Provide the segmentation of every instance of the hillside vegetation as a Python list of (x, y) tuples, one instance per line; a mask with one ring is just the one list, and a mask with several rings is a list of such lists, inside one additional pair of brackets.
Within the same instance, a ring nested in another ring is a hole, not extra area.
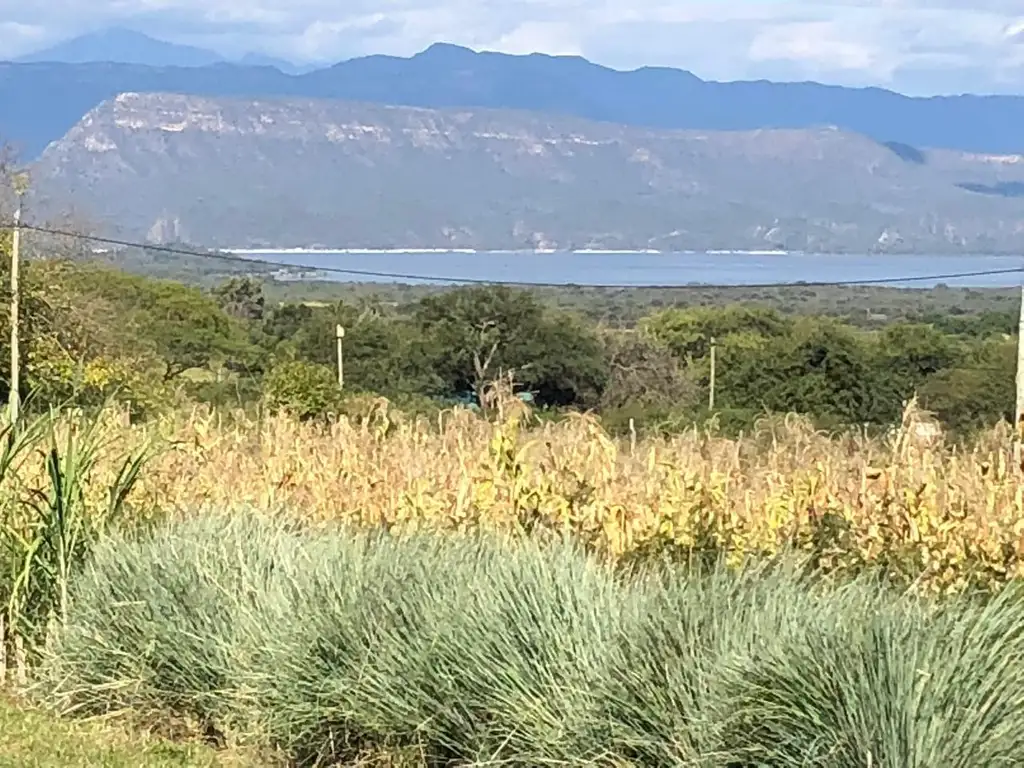
[(752, 131), (673, 131), (597, 122), (551, 113), (458, 108), (428, 109), (325, 100), (212, 98), (176, 94), (124, 93), (99, 105), (43, 153), (34, 169), (41, 195), (35, 209), (57, 211), (73, 204), (124, 236), (226, 247), (441, 248), (514, 249), (561, 248), (692, 250), (781, 248), (817, 252), (985, 253), (1021, 249), (1022, 215), (1009, 196), (982, 193), (1024, 181), (1024, 165), (1011, 158), (934, 149), (914, 155), (855, 133), (832, 128), (772, 129)]

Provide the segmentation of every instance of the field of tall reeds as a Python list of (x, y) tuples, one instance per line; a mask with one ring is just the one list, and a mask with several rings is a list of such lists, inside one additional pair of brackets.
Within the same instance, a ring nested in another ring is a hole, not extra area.
[(0, 674), (64, 713), (110, 714), (192, 723), (200, 733), (266, 748), (297, 764), (325, 764), (383, 752), (421, 764), (775, 766), (983, 766), (1024, 764), (1024, 611), (1014, 582), (1021, 574), (1024, 522), (1020, 470), (1009, 465), (1009, 431), (998, 427), (965, 447), (922, 438), (914, 406), (886, 438), (818, 433), (798, 417), (767, 419), (749, 436), (721, 438), (712, 425), (672, 437), (611, 439), (590, 415), (540, 422), (518, 401), (498, 398), (485, 416), (454, 410), (429, 420), (406, 417), (379, 400), (332, 424), (199, 411), (134, 426), (113, 410), (91, 417), (51, 413), (0, 434), (0, 600), (4, 601)]

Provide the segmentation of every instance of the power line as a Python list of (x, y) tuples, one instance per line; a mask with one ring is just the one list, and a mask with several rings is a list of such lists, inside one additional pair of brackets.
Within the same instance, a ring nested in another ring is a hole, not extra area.
[[(664, 284), (642, 285), (616, 284), (583, 284), (465, 278), (305, 265), (237, 255), (216, 251), (202, 251), (85, 234), (23, 223), (20, 228), (28, 231), (83, 240), (102, 244), (253, 266), (264, 266), (292, 270), (411, 281), (474, 285), (504, 285), (514, 287), (549, 288), (564, 288), (573, 287), (603, 289), (631, 288), (661, 290), (702, 290), (834, 287), (863, 286), (913, 282), (936, 282), (948, 280), (1024, 273), (1024, 267), (884, 278), (870, 278), (829, 281), (774, 282), (738, 284)], [(11, 229), (12, 224), (3, 224), (0, 228)]]

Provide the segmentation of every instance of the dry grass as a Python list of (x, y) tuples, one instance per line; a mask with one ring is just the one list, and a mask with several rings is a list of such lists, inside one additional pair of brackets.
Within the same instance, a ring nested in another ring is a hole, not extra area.
[(744, 439), (727, 439), (696, 430), (670, 439), (612, 440), (592, 417), (577, 416), (557, 424), (532, 425), (524, 405), (510, 404), (489, 421), (463, 411), (443, 413), (437, 423), (404, 419), (381, 402), (364, 418), (319, 427), (276, 415), (259, 423), (201, 411), (141, 427), (108, 426), (117, 437), (111, 461), (100, 460), (92, 486), (97, 506), (128, 450), (152, 438), (154, 429), (171, 445), (146, 467), (132, 497), (136, 508), (186, 515), (202, 510), (272, 509), (314, 524), (339, 522), (361, 527), (382, 526), (399, 533), (416, 530), (535, 529), (573, 532), (595, 549), (615, 558), (655, 546), (684, 552), (696, 548), (717, 548), (737, 557), (797, 546), (828, 566), (855, 570), (868, 563), (882, 563), (939, 590), (956, 589), (971, 583), (995, 584), (1024, 572), (1024, 488), (1008, 462), (1008, 432), (997, 428), (966, 449), (955, 449), (933, 439), (916, 440), (918, 418), (911, 407), (906, 421), (885, 440), (822, 435), (796, 417), (765, 423)]

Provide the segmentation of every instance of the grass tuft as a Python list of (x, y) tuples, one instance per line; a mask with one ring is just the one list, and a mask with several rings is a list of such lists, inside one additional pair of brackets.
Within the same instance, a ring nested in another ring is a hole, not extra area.
[(754, 755), (759, 766), (820, 766), (858, 768), (869, 765), (923, 768), (939, 765), (957, 767), (1024, 765), (1024, 624), (1018, 589), (1010, 589), (983, 604), (961, 598), (933, 604), (905, 597), (883, 604), (867, 590), (841, 611), (826, 611), (809, 622), (800, 643), (784, 646), (773, 643), (750, 655), (729, 677), (735, 718), (725, 738)]

